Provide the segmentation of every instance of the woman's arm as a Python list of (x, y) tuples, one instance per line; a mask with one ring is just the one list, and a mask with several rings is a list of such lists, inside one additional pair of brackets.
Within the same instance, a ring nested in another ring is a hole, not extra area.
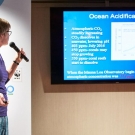
[(19, 64), (22, 60), (21, 55), (21, 53), (25, 55), (24, 51), (23, 50), (22, 48), (21, 50), (18, 54), (18, 55), (13, 62), (9, 70), (8, 71), (8, 79), (10, 80), (17, 68)]

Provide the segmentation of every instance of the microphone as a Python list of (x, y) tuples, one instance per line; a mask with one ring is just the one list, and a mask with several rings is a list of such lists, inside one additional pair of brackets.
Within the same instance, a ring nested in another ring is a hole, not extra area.
[[(20, 52), (20, 49), (16, 46), (14, 42), (10, 42), (10, 44), (9, 44), (11, 48), (13, 48), (16, 52)], [(25, 55), (21, 53), (21, 58), (23, 58), (27, 63), (29, 60)]]

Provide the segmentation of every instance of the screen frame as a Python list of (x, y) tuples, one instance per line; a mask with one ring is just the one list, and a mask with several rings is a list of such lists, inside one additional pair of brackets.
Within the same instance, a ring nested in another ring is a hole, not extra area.
[(135, 11), (135, 7), (98, 7), (51, 7), (50, 10), (50, 53), (51, 79), (51, 84), (92, 84), (96, 83), (100, 84), (115, 83), (134, 83), (135, 81), (135, 79), (116, 79), (110, 80), (112, 79), (96, 80), (64, 80), (64, 69), (63, 50), (63, 15), (63, 11)]

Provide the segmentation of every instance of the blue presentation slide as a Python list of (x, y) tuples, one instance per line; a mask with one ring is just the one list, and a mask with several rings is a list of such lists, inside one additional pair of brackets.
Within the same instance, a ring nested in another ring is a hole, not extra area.
[(128, 79), (135, 79), (135, 11), (78, 11), (63, 11), (63, 37), (64, 45), (63, 43), (64, 59), (63, 57), (64, 63), (64, 80), (112, 80), (117, 79), (115, 80), (123, 79), (121, 80)]

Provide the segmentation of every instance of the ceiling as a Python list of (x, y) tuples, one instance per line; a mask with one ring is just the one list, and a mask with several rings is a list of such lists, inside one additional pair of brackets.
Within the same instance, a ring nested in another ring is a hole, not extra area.
[(92, 3), (90, 2), (95, 3), (103, 3), (107, 1), (111, 3), (116, 2), (114, 3), (119, 2), (123, 3), (128, 2), (129, 4), (129, 2), (133, 3), (134, 2), (135, 4), (135, 0), (30, 0), (33, 2), (46, 2), (51, 3), (49, 2), (53, 3), (51, 2), (56, 3), (54, 2), (59, 3), (65, 2), (64, 3), (66, 2), (67, 3), (79, 2), (77, 3)]

